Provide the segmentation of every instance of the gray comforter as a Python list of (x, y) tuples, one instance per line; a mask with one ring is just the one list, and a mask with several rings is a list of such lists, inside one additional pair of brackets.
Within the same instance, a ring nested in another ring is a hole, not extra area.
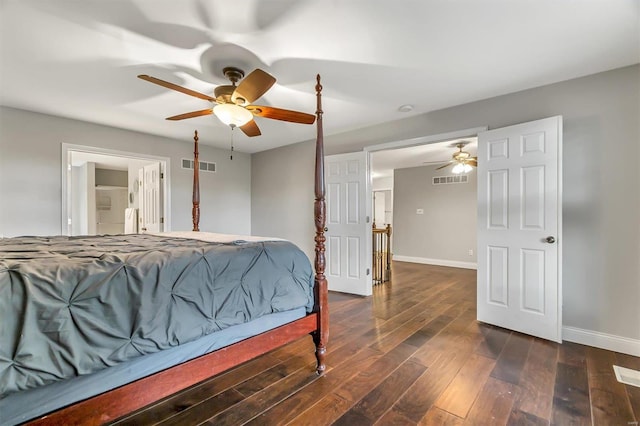
[(66, 378), (86, 374), (140, 356), (194, 340), (218, 330), (272, 313), (306, 306), (309, 311), (312, 306), (312, 271), (307, 257), (294, 245), (286, 241), (218, 243), (145, 235), (120, 235), (105, 237), (24, 237), (0, 240), (0, 396)]

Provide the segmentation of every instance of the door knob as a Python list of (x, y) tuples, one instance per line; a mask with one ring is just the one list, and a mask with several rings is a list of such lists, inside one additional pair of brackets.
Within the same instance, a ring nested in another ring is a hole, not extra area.
[(550, 244), (556, 243), (555, 242), (555, 238), (553, 236), (550, 236), (546, 237), (545, 241)]
[(328, 227), (325, 227), (324, 230), (324, 232), (327, 232), (328, 231)]

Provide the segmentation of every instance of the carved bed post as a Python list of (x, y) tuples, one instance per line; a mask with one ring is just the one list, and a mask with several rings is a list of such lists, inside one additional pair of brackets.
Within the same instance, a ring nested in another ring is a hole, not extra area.
[(199, 179), (199, 166), (198, 137), (198, 133), (196, 129), (194, 136), (194, 166), (193, 183), (192, 202), (193, 204), (192, 211), (193, 231), (199, 231), (200, 208), (199, 207), (200, 202)]
[(326, 368), (325, 362), (326, 346), (329, 335), (329, 323), (328, 296), (327, 281), (324, 273), (326, 264), (325, 257), (325, 216), (326, 212), (325, 199), (324, 160), (323, 136), (321, 94), (322, 88), (320, 82), (320, 75), (318, 74), (316, 87), (317, 105), (316, 115), (317, 119), (316, 123), (317, 131), (315, 169), (315, 192), (314, 215), (316, 231), (315, 242), (315, 278), (314, 283), (315, 303), (314, 310), (317, 314), (317, 329), (313, 334), (314, 341), (316, 346), (317, 374), (323, 374)]

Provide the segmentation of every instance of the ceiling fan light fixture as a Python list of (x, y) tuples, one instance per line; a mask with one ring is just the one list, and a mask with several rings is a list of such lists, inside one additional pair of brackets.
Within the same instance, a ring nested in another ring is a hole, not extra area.
[(213, 109), (214, 114), (226, 125), (234, 125), (240, 127), (247, 123), (253, 119), (253, 114), (248, 110), (240, 106), (233, 104), (217, 104)]
[(465, 168), (463, 163), (457, 163), (452, 169), (452, 173), (457, 174), (463, 173)]
[(468, 173), (473, 170), (472, 166), (464, 162), (458, 162), (452, 169), (452, 173), (456, 174), (467, 173)]

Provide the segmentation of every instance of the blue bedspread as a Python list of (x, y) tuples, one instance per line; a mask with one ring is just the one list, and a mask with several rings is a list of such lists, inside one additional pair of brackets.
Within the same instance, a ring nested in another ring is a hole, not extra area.
[(287, 241), (211, 243), (196, 240), (147, 235), (120, 235), (104, 237), (24, 237), (0, 240), (0, 398), (6, 394), (89, 373), (141, 356), (195, 340), (216, 331), (270, 314), (305, 306), (310, 312), (313, 302), (313, 280), (311, 266), (307, 258), (295, 245)]

